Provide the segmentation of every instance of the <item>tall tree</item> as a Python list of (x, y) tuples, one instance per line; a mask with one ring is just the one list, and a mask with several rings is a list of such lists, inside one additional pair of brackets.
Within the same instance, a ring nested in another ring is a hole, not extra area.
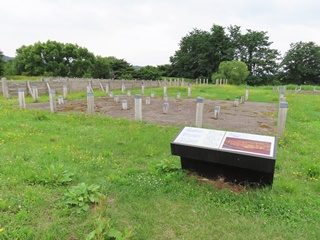
[(111, 68), (110, 63), (107, 58), (101, 57), (102, 56), (97, 56), (93, 64), (92, 73), (92, 77), (94, 78), (98, 78), (107, 79), (111, 77)]
[(196, 78), (201, 77), (210, 78), (213, 72), (217, 70), (220, 62), (226, 60), (232, 60), (231, 49), (230, 42), (228, 37), (225, 32), (224, 28), (218, 25), (213, 25), (210, 32), (204, 31), (203, 30), (195, 29), (184, 37), (182, 39), (180, 42), (180, 49), (175, 52), (174, 56), (170, 57), (170, 62), (171, 62), (174, 73), (178, 76), (189, 78)]
[(28, 76), (33, 75), (37, 76), (41, 75), (52, 76), (85, 77), (85, 75), (90, 76), (95, 56), (86, 49), (70, 43), (64, 44), (50, 40), (45, 43), (38, 42), (33, 45), (23, 46), (16, 50), (17, 55), (15, 59), (17, 73)]
[(268, 84), (271, 80), (275, 78), (278, 72), (279, 65), (278, 67), (277, 61), (279, 60), (280, 54), (277, 50), (269, 48), (273, 42), (270, 42), (266, 32), (260, 31), (253, 31), (249, 29), (245, 34), (242, 34), (239, 26), (232, 26), (227, 29), (229, 29), (231, 42), (233, 46), (234, 50), (234, 60), (242, 61), (246, 63), (250, 72), (250, 75), (247, 80), (248, 84), (255, 85)]
[(106, 58), (110, 65), (110, 70), (111, 68), (110, 74), (111, 78), (118, 79), (132, 79), (135, 71), (132, 65), (131, 65), (126, 61), (123, 59), (118, 59), (114, 57), (108, 57)]
[(313, 42), (298, 42), (290, 44), (290, 49), (285, 55), (281, 64), (281, 66), (283, 69), (283, 80), (287, 83), (303, 84), (305, 83), (320, 84), (320, 47)]
[(160, 79), (161, 75), (161, 73), (157, 67), (151, 66), (147, 65), (149, 66), (142, 67), (138, 70), (136, 74), (137, 78), (147, 80), (155, 80)]

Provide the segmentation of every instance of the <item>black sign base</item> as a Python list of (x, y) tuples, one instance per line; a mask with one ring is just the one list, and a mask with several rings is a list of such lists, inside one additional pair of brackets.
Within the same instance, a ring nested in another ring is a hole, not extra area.
[(229, 182), (237, 184), (253, 186), (256, 187), (268, 185), (272, 185), (273, 181), (273, 173), (269, 173), (257, 171), (236, 167), (210, 162), (192, 159), (185, 158), (181, 157), (181, 165), (183, 169), (197, 173), (199, 175), (213, 180), (222, 179), (226, 182)]

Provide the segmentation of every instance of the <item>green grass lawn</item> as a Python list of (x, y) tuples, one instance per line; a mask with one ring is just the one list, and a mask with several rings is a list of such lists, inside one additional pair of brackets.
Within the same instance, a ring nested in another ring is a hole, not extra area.
[[(320, 94), (306, 94), (302, 91), (298, 94), (288, 90), (286, 96), (289, 106), (285, 136), (279, 139), (275, 174), (273, 187), (258, 189), (245, 188), (242, 192), (234, 192), (227, 188), (220, 190), (212, 184), (200, 182), (194, 177), (181, 170), (179, 158), (171, 155), (170, 143), (179, 131), (179, 127), (166, 127), (153, 124), (82, 114), (53, 114), (49, 112), (37, 110), (20, 110), (13, 107), (18, 104), (17, 98), (0, 99), (0, 239), (106, 239), (111, 236), (121, 239), (189, 239), (319, 239), (320, 233), (319, 221), (320, 217), (320, 121)], [(232, 99), (245, 93), (246, 86), (226, 86), (220, 87), (192, 86), (193, 97), (199, 96), (209, 99)], [(279, 92), (272, 92), (272, 87), (258, 87), (249, 89), (249, 101), (278, 102)], [(180, 91), (182, 97), (187, 97), (187, 87), (168, 87), (168, 96), (175, 96)], [(146, 95), (153, 91), (157, 97), (163, 93), (163, 88), (146, 90)], [(70, 99), (85, 96), (85, 93), (69, 94)], [(41, 96), (41, 101), (48, 101), (48, 96)], [(139, 89), (130, 91), (133, 94), (140, 93)], [(27, 102), (32, 102), (31, 97), (27, 97)], [(94, 96), (105, 95), (96, 92)]]

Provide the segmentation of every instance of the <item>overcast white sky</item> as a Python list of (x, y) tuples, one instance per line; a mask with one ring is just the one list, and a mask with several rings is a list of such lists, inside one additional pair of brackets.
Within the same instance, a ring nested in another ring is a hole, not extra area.
[(232, 25), (240, 25), (243, 31), (247, 29), (268, 32), (269, 40), (273, 42), (272, 48), (277, 49), (283, 54), (290, 48), (290, 44), (301, 41), (306, 42), (313, 41), (320, 45), (320, 0), (198, 0), (194, 1), (190, 0), (0, 0), (0, 50), (7, 56), (15, 57), (15, 50), (23, 45), (32, 45), (38, 41), (43, 42), (53, 40), (64, 43), (73, 43), (86, 48), (93, 53), (104, 57), (113, 56), (125, 60), (133, 65), (159, 65), (169, 63), (169, 59), (179, 48), (180, 39), (195, 28), (208, 31), (215, 24), (225, 27)]

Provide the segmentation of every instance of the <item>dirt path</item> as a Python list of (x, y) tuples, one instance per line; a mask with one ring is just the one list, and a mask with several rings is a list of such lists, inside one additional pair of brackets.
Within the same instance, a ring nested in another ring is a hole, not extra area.
[[(236, 107), (233, 106), (233, 101), (205, 100), (204, 105), (203, 126), (207, 128), (257, 134), (270, 135), (275, 134), (275, 124), (276, 120), (274, 116), (277, 110), (276, 104), (269, 103), (246, 102)], [(143, 121), (155, 123), (163, 125), (194, 126), (195, 122), (196, 106), (196, 99), (184, 99), (168, 98), (169, 110), (168, 114), (163, 114), (163, 106), (164, 100), (161, 98), (152, 98), (150, 106), (145, 104), (145, 99), (143, 96), (142, 103), (142, 109)], [(121, 96), (120, 94), (118, 103), (114, 102), (113, 98), (106, 97), (94, 98), (95, 112), (99, 114), (116, 118), (121, 118), (134, 119), (134, 96)], [(57, 112), (73, 112), (78, 113), (87, 111), (87, 99), (79, 99), (77, 100), (65, 100), (63, 104), (57, 106)], [(27, 105), (27, 108), (36, 108), (50, 110), (50, 103), (34, 103)], [(214, 106), (220, 106), (221, 110), (219, 119), (213, 119), (213, 112)], [(121, 100), (128, 100), (128, 110), (122, 110)]]

